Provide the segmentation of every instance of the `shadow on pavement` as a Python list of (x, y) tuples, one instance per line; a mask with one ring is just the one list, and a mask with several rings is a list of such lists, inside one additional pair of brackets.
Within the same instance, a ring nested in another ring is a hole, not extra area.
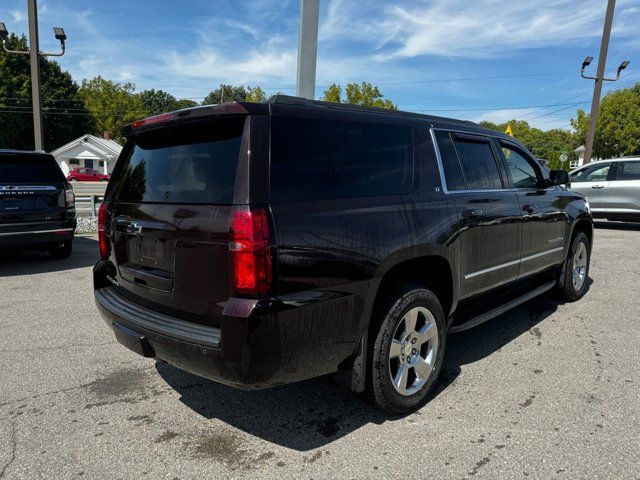
[[(156, 363), (156, 369), (165, 381), (181, 395), (180, 400), (192, 410), (209, 419), (216, 418), (234, 427), (267, 441), (300, 451), (305, 451), (321, 447), (369, 423), (381, 424), (387, 421), (395, 421), (401, 418), (383, 414), (366, 403), (363, 398), (335, 385), (325, 377), (268, 390), (245, 392), (188, 373), (166, 364)], [(540, 333), (536, 325), (555, 312), (560, 302), (546, 294), (469, 331), (449, 336), (447, 350), (441, 375), (432, 398), (452, 385), (461, 372), (461, 366), (483, 359), (528, 331), (538, 342)], [(429, 415), (429, 408), (424, 408), (418, 414)]]
[(601, 229), (620, 230), (635, 231), (640, 231), (640, 223), (617, 222), (611, 221), (594, 221), (594, 227)]
[(89, 237), (83, 236), (81, 237), (75, 237), (73, 243), (73, 253), (69, 258), (61, 260), (51, 260), (46, 251), (28, 250), (0, 250), (0, 277), (7, 276), (17, 276), (62, 271), (86, 267), (94, 265), (97, 261), (99, 256), (98, 243), (97, 239)]

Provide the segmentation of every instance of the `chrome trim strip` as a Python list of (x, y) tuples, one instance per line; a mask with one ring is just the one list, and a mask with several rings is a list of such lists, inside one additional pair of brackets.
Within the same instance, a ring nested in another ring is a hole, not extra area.
[(466, 274), (464, 278), (467, 279), (471, 278), (487, 273), (504, 268), (511, 266), (518, 265), (522, 260), (515, 260), (509, 262), (485, 269), (475, 272), (468, 274)]
[(512, 261), (492, 267), (468, 274), (464, 276), (465, 280), (487, 273), (500, 269), (519, 264), (543, 256), (560, 251), (564, 250), (564, 247), (557, 247), (552, 249), (548, 250), (516, 260)]
[(485, 137), (490, 140), (492, 137), (489, 135), (471, 131), (458, 130), (452, 129), (431, 127), (429, 130), (436, 157), (441, 182), (442, 190), (445, 194), (483, 193), (502, 192), (514, 192), (519, 190), (514, 188), (490, 189), (472, 189), (454, 190), (452, 191), (447, 188), (443, 165), (442, 159), (438, 144), (435, 135), (436, 130), (456, 133), (460, 133), (478, 136), (479, 137)]
[(45, 186), (41, 185), (37, 186), (21, 185), (0, 185), (0, 191), (20, 191), (24, 190), (43, 191), (54, 191), (59, 189), (55, 186), (47, 185)]
[(24, 235), (32, 234), (49, 233), (56, 233), (72, 231), (75, 229), (71, 228), (65, 228), (63, 229), (55, 229), (47, 230), (29, 231), (12, 232), (4, 233), (0, 233), (0, 236)]

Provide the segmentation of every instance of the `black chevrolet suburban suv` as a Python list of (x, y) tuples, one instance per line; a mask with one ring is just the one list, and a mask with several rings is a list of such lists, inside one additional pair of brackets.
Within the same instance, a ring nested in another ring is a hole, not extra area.
[(468, 122), (403, 112), (350, 106), (279, 96), (264, 104), (242, 102), (192, 108), (143, 119), (125, 128), (126, 144), (117, 163), (99, 212), (100, 260), (94, 268), (95, 298), (99, 311), (120, 342), (137, 353), (242, 389), (260, 389), (336, 372), (349, 379), (352, 390), (367, 393), (377, 406), (389, 412), (408, 412), (424, 403), (440, 372), (448, 333), (469, 329), (551, 289), (567, 300), (578, 300), (586, 291), (593, 230), (589, 205), (583, 196), (567, 190), (568, 174), (562, 171), (548, 171), (515, 139)]
[(72, 252), (72, 243), (76, 226), (75, 200), (72, 188), (51, 154), (13, 150), (0, 150), (0, 249), (30, 248), (47, 250), (51, 258), (62, 259), (69, 257)]

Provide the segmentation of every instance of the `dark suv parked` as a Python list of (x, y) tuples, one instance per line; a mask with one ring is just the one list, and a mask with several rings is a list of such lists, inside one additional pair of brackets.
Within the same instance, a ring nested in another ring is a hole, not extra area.
[(10, 150), (0, 150), (0, 248), (35, 248), (48, 250), (52, 258), (60, 259), (69, 257), (72, 251), (72, 242), (76, 225), (76, 214), (73, 190), (51, 154)]
[(589, 206), (582, 195), (566, 190), (567, 172), (547, 171), (514, 139), (467, 122), (402, 112), (349, 106), (277, 96), (268, 104), (232, 103), (183, 110), (138, 121), (124, 129), (127, 141), (108, 186), (99, 221), (101, 258), (94, 270), (95, 298), (102, 315), (121, 343), (138, 353), (223, 383), (246, 389), (269, 387), (341, 371), (356, 392), (366, 391), (378, 406), (393, 413), (414, 409), (423, 402), (440, 372), (448, 333), (468, 329), (554, 287), (566, 300), (578, 300), (586, 290), (593, 229)]

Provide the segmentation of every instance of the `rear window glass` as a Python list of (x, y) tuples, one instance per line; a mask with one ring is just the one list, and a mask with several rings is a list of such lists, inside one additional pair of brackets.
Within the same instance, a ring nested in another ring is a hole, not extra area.
[(411, 191), (413, 179), (413, 158), (412, 127), (403, 125), (383, 124), (314, 119), (273, 117), (272, 122), (271, 176), (271, 197), (273, 202), (279, 202), (403, 194)]
[(447, 189), (451, 191), (454, 190), (464, 190), (466, 187), (462, 169), (454, 146), (450, 136), (449, 132), (439, 130), (435, 130), (435, 134), (443, 166)]
[(499, 189), (503, 188), (502, 182), (498, 167), (490, 145), (487, 141), (475, 141), (463, 137), (459, 138), (454, 138), (454, 144), (462, 165), (468, 189), (474, 190), (493, 189)]
[(211, 122), (202, 125), (167, 128), (147, 134), (129, 141), (119, 161), (114, 181), (115, 185), (114, 200), (124, 202), (161, 203), (212, 204), (233, 204), (233, 199), (237, 165), (244, 122), (244, 118), (227, 119), (223, 121)]
[(11, 183), (29, 184), (52, 183), (59, 183), (65, 180), (62, 172), (53, 157), (46, 155), (0, 155), (0, 184)]

